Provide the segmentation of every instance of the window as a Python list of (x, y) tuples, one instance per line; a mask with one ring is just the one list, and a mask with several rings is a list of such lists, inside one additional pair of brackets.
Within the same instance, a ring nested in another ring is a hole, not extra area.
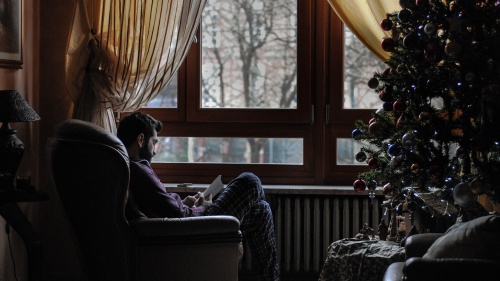
[(244, 171), (254, 172), (267, 184), (351, 184), (354, 179), (366, 166), (352, 161), (359, 145), (350, 140), (355, 120), (369, 118), (371, 110), (378, 107), (377, 96), (366, 87), (366, 80), (381, 68), (381, 64), (341, 23), (326, 1), (278, 0), (210, 0), (205, 8), (196, 40), (174, 82), (154, 100), (141, 110), (164, 122), (164, 129), (160, 134), (159, 150), (152, 164), (163, 182), (210, 182), (218, 173), (229, 179)]
[(380, 105), (380, 100), (373, 90), (367, 86), (367, 81), (373, 77), (374, 72), (379, 71), (385, 68), (385, 64), (381, 61), (363, 45), (348, 28), (344, 26), (344, 90), (344, 109), (377, 109)]
[(280, 1), (272, 0), (249, 1), (245, 0), (233, 1), (217, 1), (208, 1), (202, 18), (201, 63), (201, 108), (249, 108), (268, 109), (297, 108), (297, 0)]

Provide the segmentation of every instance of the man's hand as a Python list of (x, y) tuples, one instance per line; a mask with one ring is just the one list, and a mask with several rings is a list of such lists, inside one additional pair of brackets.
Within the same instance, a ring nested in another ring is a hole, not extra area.
[(196, 196), (192, 196), (188, 195), (187, 197), (182, 200), (183, 204), (191, 208), (195, 206), (194, 205), (198, 198), (198, 193)]
[(198, 207), (202, 209), (203, 211), (204, 212), (208, 207), (212, 205), (212, 195), (209, 195), (206, 199), (201, 192), (197, 192), (199, 193), (194, 197), (197, 198), (197, 199), (194, 204), (195, 207)]

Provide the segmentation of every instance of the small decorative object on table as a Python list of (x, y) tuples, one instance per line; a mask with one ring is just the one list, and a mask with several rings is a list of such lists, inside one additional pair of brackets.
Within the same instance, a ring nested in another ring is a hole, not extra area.
[(375, 231), (374, 232), (373, 228), (369, 227), (367, 223), (366, 222), (364, 226), (361, 230), (355, 237), (355, 239), (362, 240), (376, 240)]

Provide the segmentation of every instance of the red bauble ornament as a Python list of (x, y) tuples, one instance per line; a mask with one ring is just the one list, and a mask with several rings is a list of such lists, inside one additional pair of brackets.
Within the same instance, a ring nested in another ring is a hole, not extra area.
[(383, 76), (385, 77), (392, 74), (392, 68), (385, 68), (383, 72), (382, 73)]
[(392, 52), (394, 49), (395, 45), (395, 41), (391, 38), (384, 38), (381, 45), (383, 50), (387, 52)]
[(379, 167), (380, 165), (380, 161), (376, 158), (370, 158), (368, 162), (368, 166), (372, 169), (375, 169)]
[(355, 190), (355, 191), (360, 192), (365, 191), (366, 189), (366, 183), (365, 181), (361, 179), (357, 179), (353, 184), (353, 186)]
[(383, 102), (391, 101), (392, 99), (391, 89), (390, 91), (389, 88), (385, 88), (387, 89), (382, 90), (379, 95), (380, 100), (385, 101)]
[(427, 0), (416, 0), (415, 2), (416, 6), (420, 8), (423, 7), (427, 6), (429, 3), (429, 1)]
[(380, 27), (385, 31), (390, 31), (392, 29), (393, 25), (392, 21), (388, 19), (383, 19), (380, 24)]
[(395, 110), (397, 113), (401, 113), (405, 111), (406, 109), (406, 104), (404, 102), (400, 101), (395, 101), (393, 105), (394, 112)]

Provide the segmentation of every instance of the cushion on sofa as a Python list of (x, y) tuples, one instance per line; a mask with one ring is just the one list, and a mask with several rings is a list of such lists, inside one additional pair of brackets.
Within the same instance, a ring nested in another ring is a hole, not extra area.
[(500, 216), (496, 215), (486, 215), (470, 221), (463, 224), (439, 238), (434, 242), (423, 257), (431, 259), (450, 258), (468, 258), (487, 259), (500, 260)]

